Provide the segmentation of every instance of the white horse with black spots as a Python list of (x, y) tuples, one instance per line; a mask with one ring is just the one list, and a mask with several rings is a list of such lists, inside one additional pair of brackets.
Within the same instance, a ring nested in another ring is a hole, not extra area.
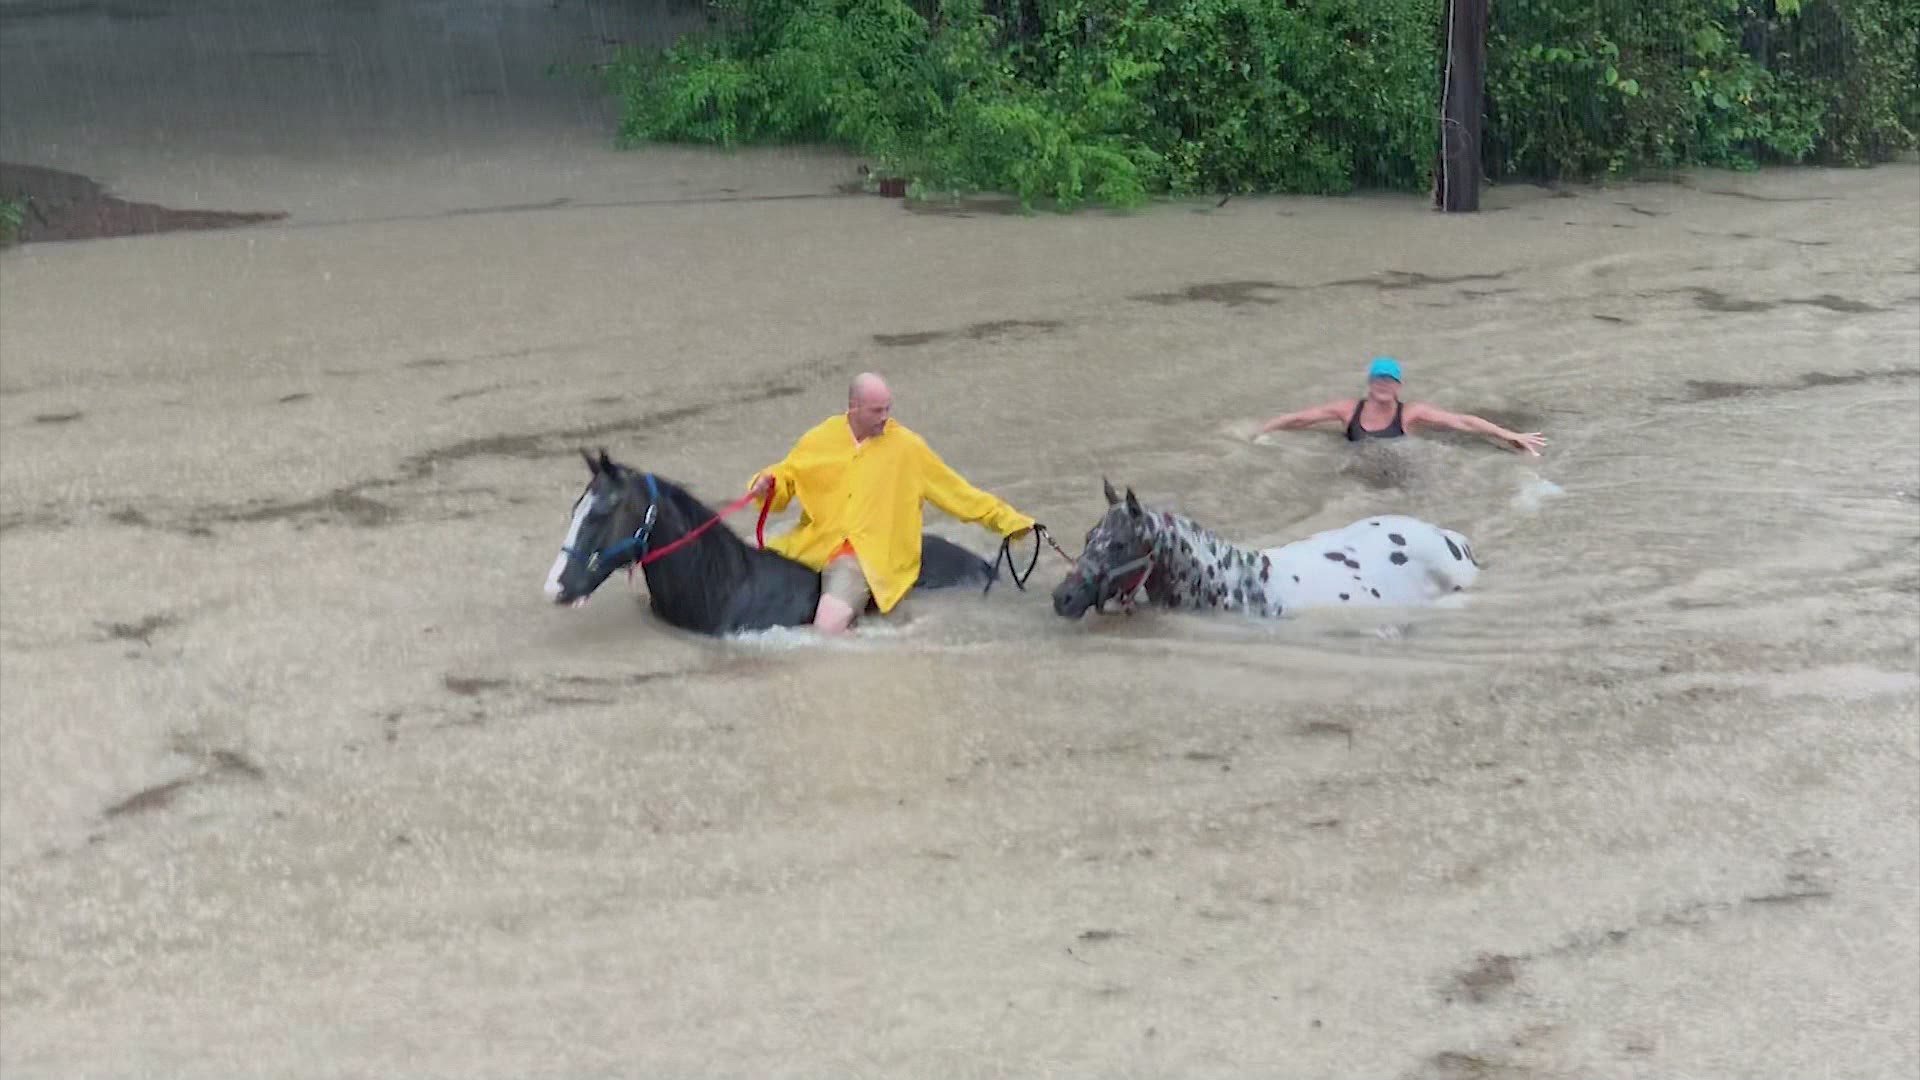
[(1109, 510), (1087, 534), (1084, 549), (1052, 596), (1056, 614), (1075, 619), (1114, 600), (1130, 610), (1141, 596), (1145, 606), (1169, 609), (1235, 611), (1276, 618), (1298, 610), (1328, 607), (1424, 607), (1471, 586), (1480, 572), (1469, 543), (1462, 534), (1409, 516), (1373, 516), (1278, 547), (1266, 549), (1241, 548), (1180, 515), (1143, 508), (1130, 488), (1122, 498), (1108, 482), (1104, 488)]

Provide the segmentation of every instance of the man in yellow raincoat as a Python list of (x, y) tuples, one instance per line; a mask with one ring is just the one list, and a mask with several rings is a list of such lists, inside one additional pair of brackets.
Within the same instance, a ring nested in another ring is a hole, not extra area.
[(920, 574), (923, 499), (958, 519), (980, 525), (1008, 538), (1031, 530), (1036, 522), (996, 497), (975, 488), (942, 460), (920, 436), (891, 418), (892, 394), (880, 376), (866, 372), (852, 381), (847, 412), (825, 420), (801, 436), (783, 460), (755, 476), (748, 489), (770, 499), (773, 512), (783, 509), (797, 496), (802, 515), (794, 530), (768, 541), (768, 548), (822, 572), (822, 591), (813, 626), (829, 635), (843, 631), (872, 599), (882, 614), (891, 611), (913, 586)]

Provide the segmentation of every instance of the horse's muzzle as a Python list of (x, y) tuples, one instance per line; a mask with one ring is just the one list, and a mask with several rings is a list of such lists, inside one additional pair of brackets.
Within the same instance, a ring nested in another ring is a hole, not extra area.
[(578, 608), (586, 605), (594, 590), (590, 588), (583, 590), (562, 584), (548, 590), (547, 595), (555, 607), (565, 608)]
[(1056, 615), (1071, 619), (1078, 619), (1094, 604), (1095, 588), (1093, 584), (1076, 576), (1068, 578), (1052, 591), (1052, 605)]

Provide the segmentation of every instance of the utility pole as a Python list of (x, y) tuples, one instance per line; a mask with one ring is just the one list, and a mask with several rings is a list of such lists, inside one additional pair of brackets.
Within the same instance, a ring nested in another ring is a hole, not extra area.
[(1440, 162), (1435, 188), (1435, 203), (1444, 212), (1471, 212), (1479, 209), (1479, 193), (1483, 174), (1481, 155), (1488, 0), (1446, 0), (1442, 27), (1442, 56), (1441, 75), (1442, 103)]

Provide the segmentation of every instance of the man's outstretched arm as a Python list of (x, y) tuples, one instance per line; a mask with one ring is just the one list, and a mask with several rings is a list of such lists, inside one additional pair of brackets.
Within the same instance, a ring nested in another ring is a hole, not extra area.
[(980, 525), (1003, 537), (1016, 536), (1032, 528), (1036, 522), (999, 498), (976, 488), (949, 466), (929, 447), (923, 447), (924, 490), (926, 499), (944, 512), (960, 520)]

